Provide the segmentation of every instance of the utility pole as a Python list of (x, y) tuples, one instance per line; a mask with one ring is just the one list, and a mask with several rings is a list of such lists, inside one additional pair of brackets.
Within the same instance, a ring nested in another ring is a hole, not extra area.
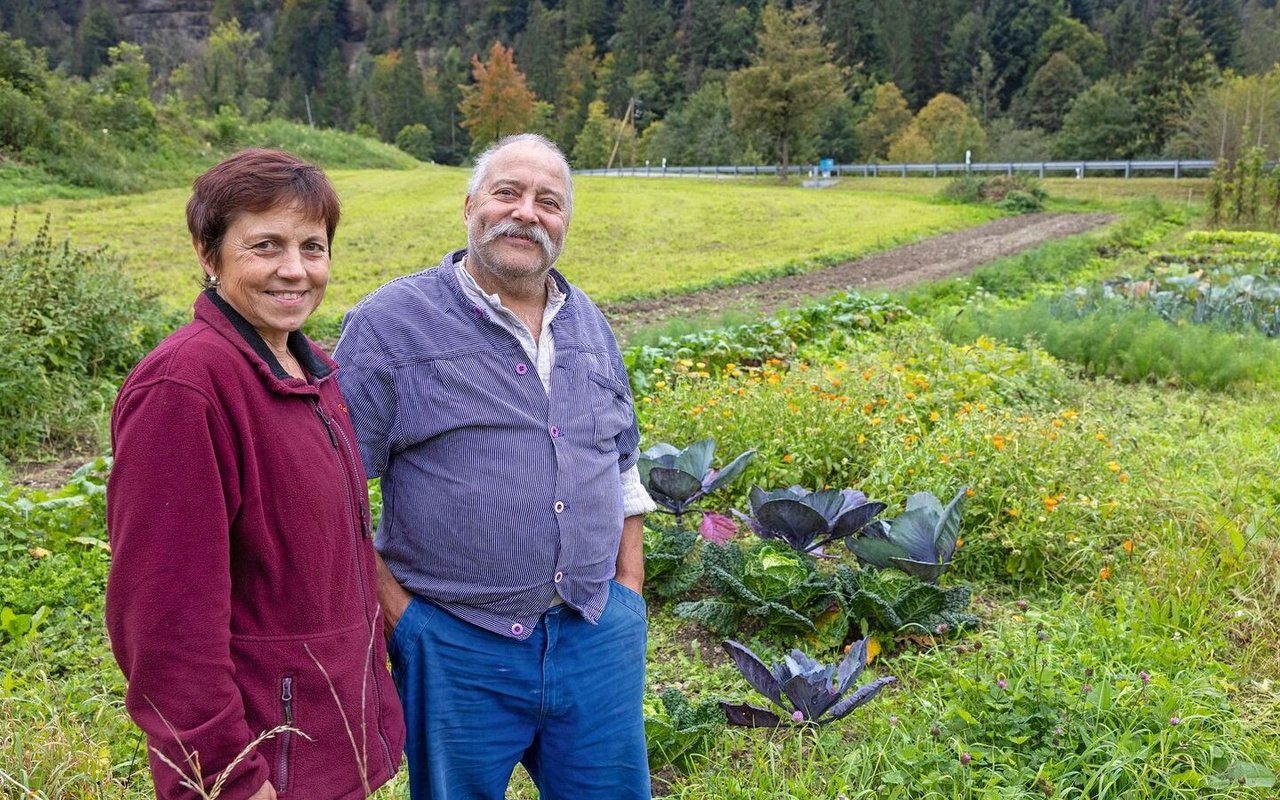
[(610, 169), (618, 152), (622, 136), (628, 125), (634, 129), (634, 116), (636, 101), (635, 97), (631, 97), (625, 112), (614, 143), (611, 154), (606, 165), (606, 169)]

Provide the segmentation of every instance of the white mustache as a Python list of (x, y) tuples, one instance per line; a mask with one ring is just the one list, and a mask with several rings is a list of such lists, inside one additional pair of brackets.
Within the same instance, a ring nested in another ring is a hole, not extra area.
[(551, 255), (554, 246), (548, 234), (538, 225), (522, 225), (518, 223), (507, 221), (498, 224), (485, 233), (482, 239), (482, 244), (488, 244), (503, 236), (519, 236), (533, 240), (543, 249), (546, 254)]

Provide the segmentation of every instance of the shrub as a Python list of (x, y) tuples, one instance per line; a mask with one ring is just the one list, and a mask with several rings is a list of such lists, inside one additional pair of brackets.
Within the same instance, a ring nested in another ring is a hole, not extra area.
[(151, 298), (140, 293), (121, 270), (118, 261), (103, 251), (86, 251), (52, 243), (47, 219), (30, 242), (18, 242), (15, 232), (0, 250), (0, 343), (6, 356), (0, 363), (0, 452), (11, 458), (28, 458), (68, 444), (88, 434), (114, 395), (114, 385), (176, 322)]
[(421, 123), (404, 126), (395, 137), (395, 146), (420, 161), (431, 162), (434, 149), (433, 135), (427, 126)]

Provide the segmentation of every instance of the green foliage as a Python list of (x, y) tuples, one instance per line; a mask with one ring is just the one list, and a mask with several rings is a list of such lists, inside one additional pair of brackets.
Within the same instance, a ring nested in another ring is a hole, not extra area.
[(940, 195), (947, 199), (967, 203), (987, 203), (1003, 211), (1018, 214), (1042, 210), (1047, 193), (1036, 179), (1023, 174), (987, 176), (968, 173), (952, 179), (944, 187)]
[(403, 127), (395, 137), (395, 146), (420, 161), (429, 162), (432, 156), (434, 145), (433, 135), (427, 127), (419, 122)]
[(648, 694), (645, 699), (645, 729), (650, 771), (657, 772), (668, 765), (685, 774), (695, 771), (707, 758), (707, 753), (725, 730), (725, 717), (718, 702), (712, 698), (692, 705), (678, 688), (668, 688), (656, 697)]
[(738, 635), (745, 629), (759, 630), (761, 635), (775, 641), (809, 641), (824, 649), (834, 648), (843, 643), (847, 629), (846, 617), (838, 604), (832, 579), (818, 572), (809, 556), (797, 553), (784, 544), (762, 542), (745, 549), (732, 540), (724, 545), (707, 545), (701, 550), (705, 581), (719, 593), (712, 598), (679, 603), (675, 609), (676, 615), (699, 623), (721, 636)]
[(695, 552), (700, 538), (698, 531), (685, 530), (675, 526), (652, 527), (645, 525), (643, 542), (646, 586), (665, 599), (672, 599), (683, 595), (695, 586), (702, 576), (702, 565)]
[(6, 355), (0, 366), (0, 452), (10, 458), (30, 457), (72, 443), (89, 434), (114, 395), (114, 385), (173, 326), (174, 318), (162, 312), (152, 297), (141, 294), (120, 270), (118, 261), (104, 252), (73, 249), (69, 241), (57, 246), (50, 236), (48, 219), (30, 241), (20, 242), (14, 233), (0, 249), (0, 342)]
[(969, 611), (971, 599), (969, 587), (960, 586), (945, 589), (902, 573), (865, 568), (856, 571), (842, 565), (836, 569), (836, 584), (851, 626), (861, 625), (864, 632), (906, 633), (942, 635), (976, 629), (980, 620)]

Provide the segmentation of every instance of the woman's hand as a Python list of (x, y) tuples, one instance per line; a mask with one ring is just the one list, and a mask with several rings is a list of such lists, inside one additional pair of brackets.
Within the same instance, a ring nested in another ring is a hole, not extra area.
[(383, 612), (384, 622), (384, 635), (389, 640), (400, 618), (409, 605), (412, 599), (412, 594), (405, 590), (386, 566), (380, 555), (375, 554), (377, 575), (377, 592), (379, 604)]
[(248, 800), (277, 800), (277, 795), (276, 791), (269, 781), (266, 781), (259, 790), (249, 797)]

